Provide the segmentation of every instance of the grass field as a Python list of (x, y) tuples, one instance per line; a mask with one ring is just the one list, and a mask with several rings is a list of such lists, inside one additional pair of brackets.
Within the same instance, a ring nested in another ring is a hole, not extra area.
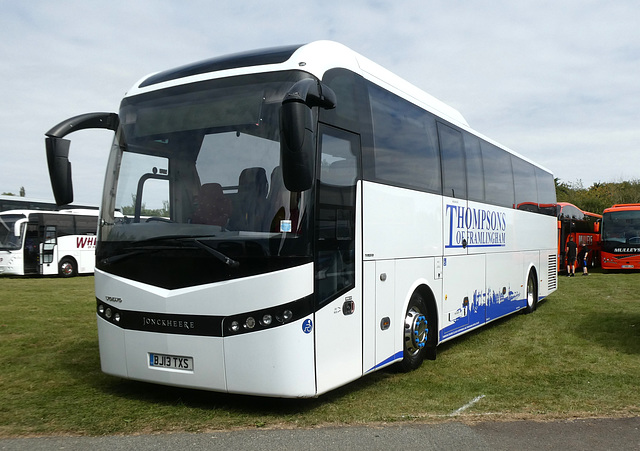
[(440, 347), (436, 361), (426, 361), (419, 370), (405, 374), (382, 370), (316, 399), (298, 400), (260, 398), (187, 390), (122, 380), (100, 373), (92, 276), (67, 279), (41, 278), (0, 278), (0, 436), (69, 434), (92, 435), (171, 431), (204, 431), (235, 428), (276, 427), (303, 427), (408, 421), (431, 421), (532, 418), (541, 419), (576, 417), (640, 415), (640, 274), (604, 274), (596, 272), (587, 277), (559, 278), (559, 289), (531, 315), (516, 314)]

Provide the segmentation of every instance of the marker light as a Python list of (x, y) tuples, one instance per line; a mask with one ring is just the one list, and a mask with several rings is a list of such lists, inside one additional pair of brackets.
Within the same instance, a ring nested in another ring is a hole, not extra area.
[(231, 324), (230, 328), (232, 332), (237, 332), (240, 330), (240, 326), (238, 322), (237, 321), (233, 321)]
[(112, 315), (112, 309), (107, 307), (105, 311), (105, 316), (107, 319), (111, 319)]
[(253, 329), (255, 327), (256, 323), (255, 319), (252, 317), (248, 317), (245, 322), (245, 327), (249, 329)]
[(283, 317), (284, 321), (287, 321), (291, 319), (293, 315), (291, 311), (289, 310), (285, 310), (283, 313)]
[(98, 311), (101, 315), (105, 313), (104, 312), (105, 308), (103, 304), (100, 304), (98, 307)]
[(267, 326), (271, 324), (272, 322), (272, 316), (268, 314), (265, 314), (262, 318), (262, 322), (261, 320), (262, 325)]

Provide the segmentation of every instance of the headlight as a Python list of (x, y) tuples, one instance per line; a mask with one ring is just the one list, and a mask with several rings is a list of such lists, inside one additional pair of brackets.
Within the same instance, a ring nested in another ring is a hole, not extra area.
[(232, 334), (263, 330), (285, 324), (293, 320), (295, 315), (291, 309), (279, 310), (274, 310), (265, 310), (252, 312), (245, 315), (239, 315), (227, 318), (226, 330)]
[(98, 301), (97, 306), (97, 313), (99, 317), (112, 323), (113, 324), (120, 323), (122, 319), (122, 314), (120, 310), (107, 304), (103, 304), (102, 302)]

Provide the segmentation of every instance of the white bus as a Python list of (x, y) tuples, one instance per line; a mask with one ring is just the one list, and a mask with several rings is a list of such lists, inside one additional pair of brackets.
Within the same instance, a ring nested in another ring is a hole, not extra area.
[[(161, 384), (235, 393), (285, 397), (314, 397), (393, 363), (408, 371), (419, 366), (424, 358), (435, 359), (437, 345), (518, 310), (533, 311), (538, 302), (556, 289), (556, 197), (552, 173), (475, 132), (456, 111), (346, 47), (333, 42), (321, 41), (301, 46), (277, 48), (216, 58), (152, 75), (135, 84), (122, 101), (119, 113), (91, 113), (68, 119), (47, 132), (47, 151), (54, 194), (60, 204), (72, 201), (68, 132), (89, 127), (115, 130), (115, 139), (107, 166), (96, 255), (97, 320), (102, 371), (115, 376)], [(169, 215), (141, 218), (144, 208), (159, 208), (162, 202)], [(134, 200), (127, 217), (114, 217)]]
[(0, 213), (0, 275), (58, 275), (62, 277), (71, 277), (76, 275), (93, 273), (94, 269), (98, 210), (76, 209), (74, 210), (46, 211), (42, 210), (8, 210)]

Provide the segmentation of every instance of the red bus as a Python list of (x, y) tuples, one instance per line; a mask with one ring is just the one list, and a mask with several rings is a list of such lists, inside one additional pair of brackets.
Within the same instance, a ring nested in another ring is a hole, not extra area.
[(602, 221), (601, 264), (603, 269), (608, 270), (617, 270), (640, 269), (640, 203), (632, 204), (617, 204), (604, 210)]
[[(566, 270), (567, 265), (566, 256), (567, 243), (571, 235), (578, 246), (578, 256), (584, 246), (588, 246), (589, 252), (587, 259), (588, 266), (594, 266), (599, 262), (600, 248), (600, 222), (603, 216), (593, 213), (584, 211), (572, 204), (565, 202), (558, 202), (557, 207), (558, 229), (558, 270)], [(575, 266), (579, 268), (582, 266), (582, 260), (578, 259)]]

